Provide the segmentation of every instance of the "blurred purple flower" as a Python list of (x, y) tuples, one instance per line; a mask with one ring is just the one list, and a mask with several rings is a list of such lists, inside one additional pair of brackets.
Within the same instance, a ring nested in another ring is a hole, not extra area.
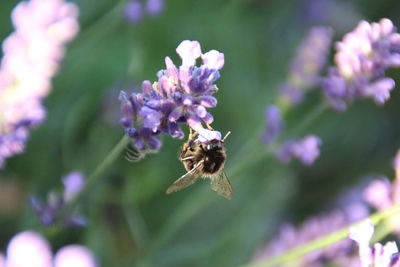
[(52, 267), (52, 254), (50, 246), (47, 240), (37, 233), (30, 231), (26, 231), (18, 234), (13, 237), (9, 242), (7, 247), (6, 258), (6, 266), (21, 267)]
[(58, 72), (59, 64), (65, 53), (65, 44), (75, 36), (79, 27), (77, 20), (78, 14), (77, 5), (59, 0), (31, 0), (20, 2), (13, 10), (11, 16), (15, 31), (5, 39), (2, 46), (3, 50), (3, 57), (0, 64), (0, 169), (4, 164), (5, 158), (22, 153), (31, 128), (41, 123), (47, 114), (42, 104), (43, 98), (47, 96), (51, 88), (51, 78)]
[[(151, 85), (150, 81), (144, 81), (142, 84), (142, 92), (129, 95), (122, 90), (119, 97), (123, 117), (121, 121), (127, 135), (132, 138), (132, 143), (136, 150), (144, 154), (157, 152), (161, 145), (159, 138), (160, 134), (166, 134), (176, 138), (183, 138), (184, 134), (179, 125), (186, 124), (196, 131), (203, 129), (202, 123), (211, 124), (213, 120), (213, 116), (206, 109), (217, 106), (217, 100), (212, 96), (218, 89), (214, 83), (219, 77), (219, 70), (224, 66), (224, 55), (214, 49), (202, 55), (200, 44), (196, 41), (184, 40), (176, 49), (182, 60), (182, 66), (176, 67), (170, 58), (166, 57), (166, 69), (158, 72), (158, 81)], [(196, 60), (201, 57), (204, 64), (196, 67)]]
[(79, 245), (68, 245), (60, 249), (56, 254), (54, 258), (54, 267), (93, 267), (97, 266), (95, 258), (92, 252), (87, 248), (83, 246)]
[(383, 246), (379, 243), (374, 244), (372, 248), (368, 245), (371, 239), (374, 231), (374, 227), (371, 221), (365, 221), (359, 225), (350, 229), (349, 237), (357, 243), (359, 247), (359, 254), (362, 267), (367, 267), (371, 266), (382, 267), (399, 266), (398, 255), (398, 249), (394, 241), (388, 242)]
[(360, 6), (356, 5), (356, 3), (348, 1), (332, 0), (302, 0), (302, 10), (300, 14), (302, 22), (307, 22), (307, 24), (316, 25), (329, 25), (333, 28), (338, 32), (343, 32), (347, 30), (351, 27), (357, 22), (363, 18), (360, 10)]
[[(388, 178), (384, 177), (380, 179), (376, 179), (371, 182), (364, 191), (364, 198), (366, 202), (379, 211), (383, 211), (391, 207), (400, 203), (400, 176), (399, 178), (400, 171), (399, 167), (400, 155), (400, 149), (396, 155), (394, 161), (394, 166), (396, 174), (396, 178), (391, 183)], [(393, 228), (397, 234), (400, 234), (400, 227), (398, 223), (400, 219), (400, 215), (395, 215), (386, 221), (394, 226)]]
[(126, 19), (134, 23), (135, 23), (141, 20), (143, 16), (143, 5), (140, 1), (134, 0), (132, 0), (127, 3), (125, 7), (125, 15)]
[(331, 68), (327, 77), (323, 79), (322, 84), (326, 97), (333, 108), (342, 111), (346, 109), (347, 104), (358, 98), (373, 98), (376, 104), (383, 105), (390, 97), (390, 91), (394, 88), (395, 84), (393, 79), (385, 77), (385, 72), (388, 68), (400, 66), (400, 34), (398, 34), (392, 22), (388, 19), (382, 19), (377, 23), (369, 23), (365, 21), (361, 21), (353, 31), (345, 35), (342, 41), (336, 44), (335, 62), (336, 66)]
[(64, 186), (63, 199), (67, 202), (71, 201), (75, 196), (78, 193), (83, 189), (85, 182), (84, 176), (79, 172), (76, 171), (71, 173), (62, 179), (62, 182)]
[(5, 263), (5, 259), (4, 255), (0, 252), (0, 267), (5, 267), (6, 266)]
[(149, 15), (156, 16), (160, 14), (163, 10), (164, 8), (164, 0), (147, 0), (146, 6), (146, 10)]
[(285, 163), (290, 162), (292, 158), (297, 158), (305, 165), (309, 166), (313, 164), (315, 160), (319, 157), (320, 154), (319, 147), (322, 143), (319, 137), (313, 135), (309, 135), (300, 140), (298, 139), (292, 139), (285, 142), (278, 151), (277, 154), (278, 159)]
[(125, 6), (125, 16), (127, 20), (133, 23), (136, 23), (142, 20), (146, 14), (147, 14), (151, 16), (158, 16), (164, 9), (164, 0), (147, 0), (145, 4), (141, 1), (137, 0), (130, 0)]
[(59, 220), (66, 226), (82, 226), (86, 225), (86, 221), (83, 217), (74, 215), (67, 212), (64, 214), (61, 213), (65, 206), (67, 204), (83, 189), (84, 185), (84, 179), (83, 175), (79, 172), (72, 172), (67, 176), (62, 179), (64, 190), (62, 194), (60, 195), (52, 191), (48, 193), (47, 204), (42, 204), (37, 197), (31, 197), (31, 205), (34, 211), (38, 216), (43, 225), (47, 226), (52, 225)]
[(6, 257), (4, 257), (4, 265), (1, 265), (1, 258), (0, 261), (0, 266), (15, 267), (72, 267), (70, 266), (79, 267), (96, 267), (97, 265), (96, 261), (92, 252), (84, 246), (76, 245), (69, 245), (61, 248), (53, 259), (51, 248), (47, 240), (37, 233), (32, 231), (24, 231), (14, 236), (8, 244), (7, 249)]
[(312, 27), (309, 31), (306, 37), (299, 46), (295, 57), (291, 64), (289, 75), (286, 83), (281, 86), (280, 93), (280, 98), (291, 105), (296, 105), (302, 102), (304, 93), (305, 92), (318, 84), (320, 80), (320, 71), (326, 63), (332, 37), (333, 33), (331, 29), (327, 27)]
[[(263, 259), (266, 259), (278, 256), (283, 253), (296, 248), (302, 245), (318, 238), (329, 234), (344, 227), (349, 224), (363, 218), (359, 218), (352, 216), (351, 211), (340, 211), (338, 210), (326, 215), (313, 217), (307, 220), (297, 229), (293, 225), (287, 224), (281, 227), (278, 235), (270, 241), (268, 245), (260, 250), (255, 256), (256, 261)], [(325, 264), (329, 262), (340, 266), (351, 266), (351, 260), (346, 257), (352, 253), (352, 242), (349, 240), (342, 240), (323, 249), (309, 253), (296, 262), (297, 266), (301, 267), (316, 266), (326, 266)]]
[(277, 138), (283, 129), (284, 125), (283, 120), (282, 120), (279, 108), (274, 105), (269, 105), (271, 106), (267, 106), (265, 114), (266, 120), (266, 127), (262, 137), (263, 142), (267, 144), (271, 143), (271, 142)]

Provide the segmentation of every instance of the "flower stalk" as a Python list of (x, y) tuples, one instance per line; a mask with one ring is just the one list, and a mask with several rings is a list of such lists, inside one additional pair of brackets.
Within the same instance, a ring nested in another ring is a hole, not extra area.
[(382, 221), (400, 213), (400, 204), (397, 204), (388, 209), (384, 211), (375, 213), (367, 218), (346, 227), (326, 236), (317, 239), (307, 243), (299, 247), (289, 251), (279, 256), (270, 259), (258, 261), (253, 263), (242, 265), (242, 267), (259, 267), (274, 266), (292, 261), (305, 255), (311, 252), (316, 251), (340, 241), (348, 237), (350, 228), (358, 226), (366, 220), (369, 220), (375, 225), (379, 224)]

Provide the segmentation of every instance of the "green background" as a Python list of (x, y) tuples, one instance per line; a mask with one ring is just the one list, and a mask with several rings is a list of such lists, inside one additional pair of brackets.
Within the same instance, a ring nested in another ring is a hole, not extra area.
[[(344, 114), (328, 110), (298, 135), (316, 134), (322, 139), (321, 156), (312, 167), (305, 167), (296, 162), (286, 165), (280, 163), (272, 156), (253, 156), (267, 148), (258, 139), (265, 125), (264, 112), (266, 105), (274, 103), (279, 85), (286, 79), (290, 62), (307, 30), (313, 25), (329, 25), (335, 30), (335, 42), (356, 26), (359, 20), (376, 21), (385, 16), (400, 26), (400, 2), (396, 0), (312, 1), (277, 1), (167, 0), (164, 11), (157, 17), (146, 17), (135, 25), (123, 18), (124, 1), (83, 0), (76, 2), (80, 9), (80, 33), (69, 45), (59, 73), (53, 80), (53, 90), (44, 102), (48, 115), (44, 123), (32, 131), (24, 153), (7, 160), (6, 168), (0, 172), (0, 187), (13, 189), (10, 197), (0, 197), (0, 250), (5, 251), (8, 240), (19, 231), (30, 229), (41, 232), (51, 241), (54, 251), (68, 243), (81, 243), (93, 250), (103, 266), (233, 266), (249, 262), (259, 247), (269, 241), (283, 222), (299, 223), (309, 216), (334, 209), (333, 203), (343, 190), (367, 180), (364, 175), (377, 173), (393, 177), (392, 160), (400, 144), (400, 126), (398, 122), (400, 99), (399, 89), (395, 89), (389, 102), (380, 108), (370, 100), (355, 101)], [(122, 154), (102, 175), (101, 179), (86, 192), (82, 204), (82, 211), (88, 218), (87, 228), (46, 229), (40, 225), (28, 204), (31, 194), (44, 199), (48, 191), (61, 188), (61, 177), (77, 169), (88, 176), (124, 134), (119, 124), (120, 116), (118, 94), (120, 90), (137, 91), (142, 80), (156, 80), (157, 71), (164, 68), (164, 58), (169, 55), (178, 66), (181, 62), (174, 49), (185, 39), (199, 41), (203, 52), (215, 49), (225, 54), (225, 64), (218, 82), (218, 106), (211, 110), (215, 120), (212, 126), (223, 133), (232, 132), (226, 142), (228, 157), (225, 169), (234, 189), (234, 198), (228, 202), (209, 189), (208, 181), (200, 181), (186, 190), (170, 195), (163, 194), (169, 184), (186, 172), (176, 156), (183, 141), (165, 136), (163, 146), (159, 153), (150, 155), (140, 162), (133, 164), (126, 161)], [(305, 119), (323, 99), (317, 87), (301, 106), (289, 111), (285, 119), (288, 132)], [(0, 2), (0, 41), (13, 31), (9, 15), (16, 1), (4, 0)], [(326, 1), (331, 7), (317, 9), (318, 17), (306, 12)], [(387, 74), (399, 82), (398, 69)]]

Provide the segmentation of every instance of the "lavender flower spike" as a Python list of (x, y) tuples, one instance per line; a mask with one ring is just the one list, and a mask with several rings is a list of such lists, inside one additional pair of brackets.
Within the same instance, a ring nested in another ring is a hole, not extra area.
[[(363, 196), (365, 201), (378, 211), (383, 211), (391, 207), (400, 203), (400, 189), (399, 166), (400, 154), (398, 151), (394, 160), (394, 167), (396, 174), (396, 178), (391, 182), (385, 177), (371, 181), (369, 185), (364, 189)], [(400, 217), (399, 215), (395, 215), (387, 219), (386, 223), (393, 225), (393, 229), (396, 234), (400, 234), (400, 228), (398, 224)]]
[(372, 98), (376, 104), (383, 105), (390, 97), (390, 91), (394, 88), (395, 84), (393, 79), (385, 77), (385, 71), (390, 68), (400, 66), (400, 34), (396, 32), (396, 28), (389, 19), (382, 19), (377, 23), (369, 23), (365, 21), (361, 21), (353, 31), (345, 35), (342, 41), (336, 44), (336, 53), (334, 58), (336, 66), (332, 67), (327, 77), (323, 80), (322, 85), (326, 96), (330, 104), (337, 110), (342, 111), (346, 109), (347, 104), (358, 98)]
[[(276, 235), (265, 247), (260, 249), (254, 258), (257, 261), (263, 259), (269, 259), (291, 250), (299, 247), (311, 241), (331, 233), (346, 226), (346, 225), (360, 219), (359, 217), (354, 217), (350, 210), (346, 211), (336, 210), (333, 212), (320, 216), (316, 216), (308, 219), (297, 228), (290, 224), (284, 224)], [(298, 259), (294, 266), (302, 267), (319, 266), (347, 266), (355, 266), (350, 264), (349, 265), (348, 255), (352, 247), (352, 242), (348, 239), (331, 245), (320, 250), (309, 253)]]
[(307, 34), (307, 35), (298, 48), (296, 55), (290, 66), (290, 71), (286, 82), (280, 87), (280, 96), (283, 101), (287, 102), (291, 105), (296, 105), (302, 102), (304, 93), (308, 90), (316, 86), (320, 81), (320, 72), (326, 63), (333, 32), (331, 28), (325, 27), (312, 27)]
[[(85, 218), (68, 213), (64, 214), (61, 213), (62, 209), (83, 189), (85, 181), (83, 175), (79, 172), (73, 172), (68, 175), (62, 179), (64, 187), (64, 191), (61, 195), (56, 193), (52, 191), (48, 193), (47, 203), (43, 204), (35, 197), (31, 197), (31, 205), (35, 213), (36, 213), (43, 225), (48, 226), (52, 225), (60, 220), (63, 225), (70, 226), (83, 226), (87, 224)], [(65, 215), (62, 218), (61, 215)]]
[[(158, 72), (158, 81), (152, 84), (148, 81), (143, 81), (141, 92), (128, 94), (122, 90), (119, 97), (123, 117), (121, 121), (127, 135), (132, 138), (132, 145), (143, 155), (157, 152), (161, 145), (160, 134), (167, 134), (174, 138), (183, 138), (184, 134), (179, 125), (186, 124), (197, 132), (203, 129), (203, 123), (209, 124), (213, 123), (213, 117), (206, 109), (217, 106), (217, 101), (213, 94), (219, 90), (214, 83), (219, 77), (219, 70), (224, 66), (224, 54), (214, 50), (203, 54), (199, 42), (186, 40), (178, 46), (176, 50), (182, 60), (181, 66), (177, 67), (168, 56), (165, 60), (166, 69)], [(200, 57), (203, 63), (197, 67), (196, 62)]]
[(266, 108), (265, 116), (266, 118), (266, 128), (263, 134), (262, 139), (266, 144), (268, 144), (278, 137), (282, 130), (284, 125), (283, 120), (282, 120), (279, 108), (273, 105), (271, 105)]
[(70, 267), (94, 267), (98, 266), (95, 258), (92, 252), (86, 247), (79, 245), (67, 245), (59, 250), (54, 257), (49, 243), (46, 239), (36, 232), (30, 231), (25, 231), (17, 234), (8, 242), (6, 257), (2, 257), (0, 252), (0, 266), (3, 267)]
[(125, 17), (126, 19), (134, 24), (140, 22), (145, 16), (146, 15), (152, 16), (154, 17), (160, 15), (164, 8), (164, 0), (147, 0), (145, 4), (141, 1), (137, 0), (131, 0), (126, 3), (124, 13), (125, 11)]
[(5, 158), (22, 153), (31, 128), (37, 126), (45, 119), (46, 113), (41, 101), (46, 97), (51, 88), (51, 78), (58, 72), (59, 64), (65, 53), (65, 44), (75, 36), (79, 28), (77, 20), (78, 10), (77, 5), (59, 0), (31, 0), (21, 2), (13, 9), (11, 18), (16, 31), (5, 39), (2, 46), (3, 50), (3, 57), (0, 64), (0, 168), (4, 166)]
[(374, 231), (374, 227), (371, 221), (366, 221), (361, 224), (357, 226), (350, 229), (350, 233), (349, 237), (353, 240), (356, 241), (359, 247), (359, 252), (361, 264), (362, 267), (376, 266), (379, 267), (394, 267), (399, 266), (400, 262), (399, 261), (398, 252), (399, 252), (395, 242), (388, 242), (383, 246), (379, 243), (374, 244), (373, 248), (370, 248), (369, 243), (371, 238)]
[(320, 154), (319, 147), (322, 143), (319, 137), (312, 135), (310, 135), (300, 140), (296, 139), (289, 140), (284, 143), (278, 151), (277, 154), (278, 159), (283, 162), (287, 163), (293, 158), (297, 158), (305, 165), (312, 165), (317, 158), (318, 158)]

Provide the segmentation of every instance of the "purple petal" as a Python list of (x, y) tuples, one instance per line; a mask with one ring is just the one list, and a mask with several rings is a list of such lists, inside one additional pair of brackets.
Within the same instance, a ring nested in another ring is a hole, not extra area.
[(175, 65), (172, 60), (168, 57), (165, 58), (165, 62), (167, 69), (168, 75), (176, 80), (180, 79), (179, 78), (179, 75), (177, 67)]
[(138, 150), (141, 151), (139, 150), (144, 150), (145, 146), (145, 142), (144, 142), (143, 138), (135, 138), (132, 142), (134, 147)]
[(313, 135), (309, 135), (301, 140), (289, 140), (284, 143), (277, 153), (278, 158), (282, 161), (286, 163), (290, 161), (294, 157), (299, 159), (303, 164), (308, 166), (313, 164), (315, 160), (320, 156), (319, 146), (321, 145), (321, 141), (318, 137)]
[(380, 105), (384, 104), (390, 97), (390, 91), (395, 87), (395, 83), (393, 79), (389, 78), (382, 78), (374, 83), (367, 87), (367, 94), (373, 97), (376, 103)]
[(132, 123), (131, 119), (129, 119), (125, 117), (121, 118), (120, 121), (121, 125), (125, 128), (131, 127), (132, 125)]
[(141, 84), (143, 94), (150, 97), (151, 95), (152, 97), (153, 90), (151, 82), (147, 80), (146, 80), (142, 82), (142, 86)]
[(135, 23), (141, 20), (143, 16), (143, 7), (141, 2), (134, 0), (129, 2), (128, 2), (125, 7), (125, 17), (130, 21), (134, 23)]
[(30, 231), (26, 231), (18, 234), (12, 238), (8, 244), (7, 249), (7, 266), (33, 266), (48, 267), (52, 267), (52, 254), (50, 246), (47, 241), (42, 236), (35, 232)]
[(189, 106), (191, 106), (193, 103), (193, 97), (189, 94), (184, 94), (182, 97), (182, 101), (184, 105)]
[(366, 187), (363, 193), (363, 197), (366, 202), (378, 210), (382, 211), (390, 207), (392, 204), (391, 196), (392, 192), (392, 186), (388, 179), (386, 177), (382, 177), (384, 178), (374, 180)]
[(148, 144), (150, 148), (150, 149), (154, 150), (158, 150), (161, 146), (162, 143), (161, 142), (158, 138), (154, 137), (150, 137), (148, 140)]
[(393, 161), (393, 166), (395, 170), (396, 174), (396, 179), (400, 180), (400, 150), (398, 150), (395, 157)]
[(119, 99), (121, 102), (121, 109), (123, 116), (129, 118), (132, 116), (133, 116), (133, 108), (130, 101), (129, 100), (127, 94), (125, 93), (127, 92), (121, 91), (119, 95)]
[(201, 96), (199, 99), (201, 105), (205, 107), (211, 108), (216, 106), (217, 104), (217, 99), (214, 97), (207, 95), (205, 96)]
[(207, 112), (204, 118), (202, 118), (205, 123), (210, 124), (212, 123), (214, 119), (212, 114)]
[(96, 267), (97, 265), (95, 258), (93, 254), (90, 250), (83, 246), (79, 245), (68, 245), (61, 248), (56, 254), (54, 258), (54, 267), (69, 267), (73, 266), (78, 267)]
[(205, 66), (210, 69), (220, 70), (224, 65), (224, 54), (219, 52), (215, 50), (211, 50), (203, 55), (202, 56), (203, 61)]
[(182, 107), (178, 107), (176, 108), (170, 113), (168, 119), (170, 120), (168, 121), (174, 122), (178, 120), (179, 118), (183, 116), (183, 109)]
[(146, 128), (150, 129), (154, 132), (156, 132), (161, 122), (162, 121), (160, 121), (163, 116), (163, 114), (159, 112), (148, 107), (145, 106), (141, 109), (140, 114), (144, 119), (143, 124), (143, 126)]
[(132, 138), (136, 137), (136, 133), (137, 133), (136, 129), (134, 127), (130, 127), (125, 129), (125, 133), (130, 137)]
[(153, 16), (159, 15), (162, 11), (164, 8), (164, 0), (148, 0), (146, 4), (146, 9), (148, 13), (149, 14)]
[(266, 108), (265, 116), (266, 118), (266, 128), (263, 134), (262, 139), (266, 144), (268, 144), (278, 137), (281, 132), (283, 128), (283, 122), (281, 117), (279, 108), (273, 105), (271, 105)]
[(201, 128), (197, 131), (199, 135), (197, 139), (199, 142), (204, 143), (214, 140), (218, 140), (218, 141), (222, 140), (222, 136), (220, 132), (218, 131), (210, 130), (203, 128)]
[(176, 51), (182, 59), (182, 66), (186, 68), (194, 66), (196, 62), (196, 59), (200, 57), (201, 55), (201, 49), (200, 45), (198, 41), (193, 41), (185, 40), (180, 43), (176, 50)]
[(83, 176), (80, 172), (73, 172), (64, 178), (62, 178), (62, 180), (64, 187), (64, 191), (63, 196), (65, 201), (68, 202), (73, 199), (74, 196), (81, 191), (85, 184), (85, 180)]
[(174, 138), (182, 139), (184, 136), (184, 134), (182, 130), (177, 123), (169, 123), (168, 126), (168, 133)]
[(369, 243), (372, 237), (374, 230), (374, 226), (371, 221), (368, 220), (358, 225), (350, 228), (349, 232), (349, 236), (352, 240), (356, 241), (359, 247), (359, 253), (361, 261), (362, 266), (369, 266), (373, 263), (372, 252), (369, 246)]
[(197, 115), (201, 118), (204, 118), (206, 116), (207, 112), (205, 108), (203, 106), (199, 105), (195, 107), (195, 111)]
[(195, 116), (192, 115), (187, 118), (187, 123), (193, 130), (197, 131), (201, 129), (202, 127), (202, 125), (200, 119), (196, 116)]

